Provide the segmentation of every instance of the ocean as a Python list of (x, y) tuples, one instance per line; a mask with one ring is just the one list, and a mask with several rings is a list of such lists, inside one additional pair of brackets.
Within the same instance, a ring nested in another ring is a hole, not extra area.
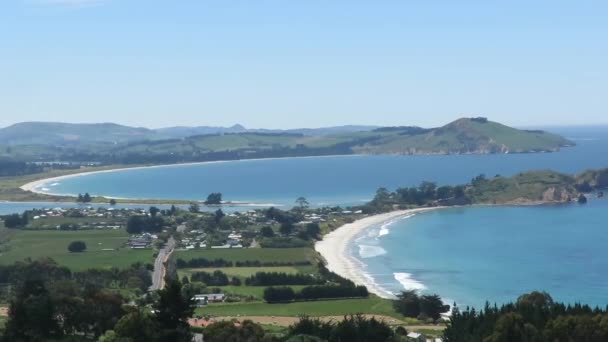
[(375, 226), (359, 235), (350, 246), (350, 251), (362, 264), (362, 270), (390, 295), (406, 289), (420, 290), (425, 293), (437, 293), (449, 304), (456, 302), (460, 307), (471, 306), (482, 308), (486, 300), (499, 304), (515, 300), (520, 294), (536, 290), (547, 291), (557, 300), (570, 303), (580, 302), (600, 306), (608, 305), (608, 231), (608, 200), (591, 198), (586, 205), (575, 204), (527, 207), (474, 207), (439, 209)]
[[(603, 305), (608, 304), (608, 248), (608, 201), (592, 198), (587, 205), (574, 204), (555, 206), (515, 207), (477, 207), (442, 209), (387, 223), (365, 230), (351, 245), (351, 253), (361, 262), (363, 270), (388, 293), (397, 293), (405, 288), (440, 294), (446, 301), (480, 307), (488, 300), (498, 303), (514, 300), (525, 291), (546, 290), (558, 300)], [(578, 146), (555, 153), (491, 155), (411, 156), (349, 156), (240, 161), (199, 165), (186, 165), (123, 171), (71, 178), (40, 186), (46, 191), (58, 194), (88, 193), (126, 198), (183, 199), (202, 200), (211, 192), (222, 192), (225, 200), (278, 204), (287, 207), (292, 206), (297, 197), (304, 196), (315, 206), (360, 204), (370, 200), (378, 187), (393, 188), (416, 185), (425, 180), (435, 181), (441, 185), (463, 183), (482, 173), (491, 177), (497, 174), (508, 176), (527, 170), (546, 169), (574, 173), (590, 168), (608, 167), (608, 129), (569, 128), (556, 131), (575, 141)], [(22, 210), (38, 204), (0, 203), (0, 213)]]
[(492, 177), (498, 174), (508, 176), (525, 170), (544, 169), (573, 173), (589, 168), (608, 167), (607, 141), (608, 129), (603, 132), (573, 132), (565, 134), (576, 141), (578, 146), (556, 153), (484, 155), (411, 156), (348, 156), (249, 160), (193, 165), (183, 165), (102, 173), (62, 180), (41, 185), (38, 190), (56, 194), (75, 194), (88, 192), (93, 195), (102, 195), (123, 198), (204, 200), (209, 193), (222, 192), (224, 200), (269, 203), (285, 206), (293, 206), (297, 197), (304, 196), (314, 206), (359, 204), (369, 201), (380, 186), (392, 189), (401, 186), (412, 186), (426, 180), (444, 184), (461, 184), (482, 173)]

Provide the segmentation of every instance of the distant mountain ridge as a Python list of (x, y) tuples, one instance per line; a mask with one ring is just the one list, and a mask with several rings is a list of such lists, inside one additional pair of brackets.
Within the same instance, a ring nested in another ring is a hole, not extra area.
[(413, 126), (381, 127), (359, 126), (348, 126), (318, 129), (286, 130), (248, 130), (239, 125), (226, 128), (210, 127), (178, 127), (156, 130), (123, 126), (112, 124), (83, 124), (27, 123), (16, 125), (0, 130), (0, 157), (23, 161), (49, 161), (92, 162), (104, 164), (168, 164), (205, 161), (333, 155), (366, 154), (479, 154), (553, 152), (575, 144), (562, 136), (539, 130), (521, 130), (479, 117), (475, 118), (462, 118), (437, 128), (424, 128)]
[(326, 135), (340, 133), (346, 133), (371, 130), (377, 128), (376, 126), (364, 126), (352, 125), (318, 128), (289, 129), (285, 130), (271, 129), (248, 129), (239, 124), (228, 127), (202, 126), (191, 127), (181, 126), (153, 129), (126, 126), (113, 123), (95, 123), (91, 124), (48, 122), (22, 122), (0, 129), (0, 144), (17, 145), (58, 144), (56, 145), (83, 143), (123, 143), (139, 141), (184, 138), (192, 136), (203, 135), (242, 133), (293, 133), (307, 135)]

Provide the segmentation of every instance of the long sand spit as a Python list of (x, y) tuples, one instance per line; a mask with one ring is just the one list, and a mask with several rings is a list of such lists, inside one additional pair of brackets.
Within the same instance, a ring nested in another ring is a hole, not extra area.
[(315, 245), (315, 250), (320, 253), (326, 262), (326, 267), (331, 271), (343, 277), (351, 280), (358, 285), (365, 285), (369, 291), (383, 298), (392, 298), (391, 295), (381, 288), (363, 271), (361, 263), (353, 257), (349, 251), (349, 247), (354, 238), (363, 231), (373, 226), (402, 217), (438, 208), (417, 208), (419, 209), (400, 210), (366, 217), (342, 226), (330, 233), (324, 236), (322, 241), (318, 241)]

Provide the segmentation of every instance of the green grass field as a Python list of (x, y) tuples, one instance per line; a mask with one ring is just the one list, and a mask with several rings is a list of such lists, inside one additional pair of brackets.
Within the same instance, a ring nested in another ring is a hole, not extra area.
[[(152, 250), (133, 250), (124, 246), (129, 235), (123, 230), (101, 230), (67, 231), (45, 230), (37, 231), (8, 230), (3, 228), (0, 233), (5, 238), (0, 247), (0, 263), (9, 264), (29, 258), (34, 259), (44, 257), (50, 257), (60, 264), (66, 266), (75, 271), (93, 268), (127, 267), (136, 262), (153, 263)], [(82, 253), (70, 253), (67, 249), (70, 241), (80, 240), (86, 242), (87, 250)], [(117, 249), (113, 251), (103, 251), (103, 249)]]
[(327, 316), (353, 314), (359, 313), (384, 315), (402, 319), (393, 309), (390, 301), (376, 297), (371, 297), (367, 299), (354, 299), (300, 302), (285, 304), (270, 304), (261, 302), (247, 303), (223, 304), (213, 304), (196, 310), (196, 315), (233, 316), (239, 315), (272, 316), (298, 316), (302, 315), (319, 316)]
[(184, 260), (190, 260), (196, 258), (200, 258), (215, 259), (222, 258), (229, 261), (247, 261), (274, 262), (300, 262), (307, 261), (314, 262), (316, 255), (315, 251), (310, 248), (247, 248), (243, 249), (203, 249), (184, 251), (178, 251), (174, 253), (174, 258), (180, 258)]

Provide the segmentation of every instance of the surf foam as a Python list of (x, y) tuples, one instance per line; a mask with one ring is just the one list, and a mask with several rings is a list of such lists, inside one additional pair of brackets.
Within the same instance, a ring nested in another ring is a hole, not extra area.
[(425, 290), (426, 286), (422, 283), (419, 281), (412, 278), (412, 274), (408, 273), (404, 273), (396, 272), (398, 273), (394, 273), (394, 278), (407, 290)]

